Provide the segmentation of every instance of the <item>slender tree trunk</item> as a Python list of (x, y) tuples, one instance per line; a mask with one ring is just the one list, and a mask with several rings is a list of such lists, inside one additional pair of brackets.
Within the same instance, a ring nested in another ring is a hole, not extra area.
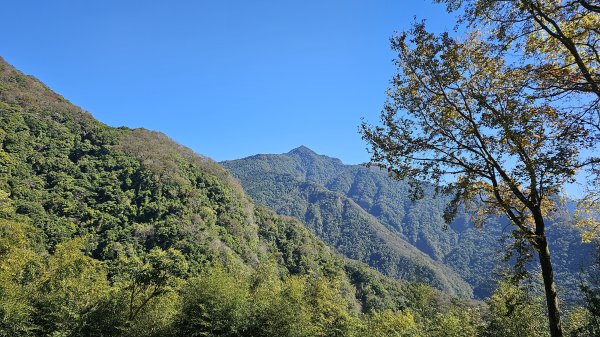
[(562, 337), (563, 335), (561, 323), (559, 306), (551, 261), (549, 248), (546, 237), (543, 233), (537, 240), (538, 244), (538, 254), (541, 267), (545, 290), (546, 301), (547, 305), (549, 325), (551, 334), (552, 337)]

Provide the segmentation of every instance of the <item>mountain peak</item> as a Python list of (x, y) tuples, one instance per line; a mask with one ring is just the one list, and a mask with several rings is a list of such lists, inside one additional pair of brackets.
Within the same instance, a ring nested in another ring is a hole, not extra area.
[(315, 152), (306, 146), (305, 145), (301, 145), (298, 147), (293, 149), (288, 153), (309, 153), (316, 154), (316, 152)]
[(290, 151), (285, 155), (292, 157), (298, 158), (306, 168), (310, 171), (318, 168), (314, 165), (320, 166), (325, 165), (331, 167), (336, 167), (344, 164), (342, 162), (340, 159), (331, 157), (324, 155), (319, 154), (307, 147), (302, 145)]
[(315, 155), (317, 155), (318, 154), (309, 148), (303, 145), (300, 146), (288, 152), (288, 154)]

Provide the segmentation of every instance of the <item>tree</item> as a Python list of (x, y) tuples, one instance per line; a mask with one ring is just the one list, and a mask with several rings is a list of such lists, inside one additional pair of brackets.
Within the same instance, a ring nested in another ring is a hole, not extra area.
[(483, 0), (435, 0), (446, 4), (449, 11), (462, 9), (460, 19), (473, 29), (485, 28), (488, 33), (487, 40), (497, 48), (510, 51), (522, 57), (516, 60), (521, 65), (530, 65), (530, 74), (538, 80), (533, 88), (539, 96), (560, 98), (563, 107), (566, 96), (584, 95), (591, 99), (586, 104), (576, 109), (568, 109), (562, 111), (578, 113), (579, 120), (592, 126), (600, 132), (600, 29), (600, 3), (596, 0), (527, 0), (505, 1)]
[(237, 336), (244, 335), (247, 324), (249, 301), (249, 293), (244, 275), (235, 275), (227, 272), (220, 268), (215, 268), (207, 273), (191, 279), (183, 290), (183, 306), (176, 324), (179, 336)]
[(35, 294), (33, 301), (36, 307), (35, 318), (42, 331), (54, 336), (81, 336), (81, 330), (87, 326), (92, 318), (94, 311), (102, 304), (104, 299), (109, 296), (110, 286), (107, 277), (107, 270), (103, 262), (92, 258), (83, 254), (87, 241), (83, 238), (76, 238), (57, 245), (54, 253), (47, 258), (45, 267), (39, 278), (37, 289), (33, 290)]
[(437, 313), (433, 318), (431, 322), (426, 335), (433, 337), (472, 337), (479, 336), (483, 325), (478, 311), (471, 308), (455, 308), (445, 313)]
[(561, 114), (545, 99), (539, 97), (530, 89), (536, 82), (527, 69), (510, 67), (505, 61), (505, 56), (475, 33), (470, 33), (462, 42), (445, 34), (438, 36), (427, 32), (424, 23), (416, 23), (412, 29), (393, 38), (392, 47), (397, 53), (398, 74), (393, 78), (388, 100), (381, 114), (383, 126), (372, 126), (364, 122), (360, 131), (372, 150), (371, 164), (384, 166), (396, 177), (410, 181), (416, 199), (424, 194), (419, 184), (423, 181), (430, 181), (438, 186), (437, 190), (452, 193), (453, 197), (445, 212), (445, 220), (449, 222), (456, 215), (461, 202), (478, 208), (476, 220), (480, 223), (488, 214), (505, 214), (515, 227), (514, 237), (525, 240), (537, 253), (543, 276), (551, 335), (562, 336), (559, 306), (546, 233), (546, 222), (555, 207), (554, 199), (565, 182), (571, 181), (582, 164), (579, 153), (593, 145), (593, 140), (582, 136), (588, 132), (585, 125), (575, 122), (572, 116)]
[(124, 290), (128, 300), (128, 308), (127, 321), (131, 323), (135, 320), (139, 313), (148, 306), (150, 302), (158, 299), (162, 296), (178, 289), (179, 285), (188, 272), (188, 264), (181, 252), (172, 248), (164, 250), (157, 247), (144, 254), (140, 257), (136, 255), (128, 256), (121, 256), (117, 262), (115, 270), (117, 284)]
[[(17, 336), (32, 336), (38, 327), (34, 322), (35, 312), (31, 294), (35, 292), (40, 272), (43, 268), (43, 260), (36, 252), (32, 244), (36, 231), (33, 227), (21, 223), (0, 219), (0, 337)], [(2, 196), (0, 191), (0, 205), (2, 202)]]
[(379, 312), (375, 312), (369, 315), (365, 329), (364, 334), (374, 337), (387, 337), (391, 336), (398, 337), (419, 336), (424, 334), (421, 328), (417, 323), (413, 314), (410, 310), (395, 312), (388, 310)]
[(543, 319), (544, 308), (543, 307), (543, 299), (537, 297), (531, 290), (524, 286), (504, 280), (499, 283), (494, 293), (487, 300), (490, 309), (489, 322), (485, 335), (489, 337), (532, 337), (547, 336), (545, 325)]
[[(486, 40), (497, 49), (503, 51), (509, 50), (513, 58), (513, 66), (525, 69), (537, 80), (530, 88), (536, 96), (550, 99), (558, 109), (559, 113), (568, 115), (576, 122), (588, 128), (590, 133), (580, 134), (581, 138), (600, 139), (600, 2), (596, 0), (527, 0), (505, 1), (483, 0), (435, 0), (446, 4), (449, 11), (461, 10), (460, 21), (466, 23), (469, 28), (487, 31)], [(600, 160), (597, 149), (585, 154), (588, 158), (582, 161), (582, 166), (588, 169), (589, 176), (586, 182), (586, 196), (578, 203), (577, 212), (583, 216), (578, 224), (585, 230), (584, 241), (595, 236), (600, 236), (600, 222), (596, 216), (600, 207)]]

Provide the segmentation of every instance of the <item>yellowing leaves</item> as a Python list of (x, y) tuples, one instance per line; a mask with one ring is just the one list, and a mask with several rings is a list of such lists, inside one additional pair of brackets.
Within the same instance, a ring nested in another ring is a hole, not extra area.
[(600, 200), (593, 197), (589, 197), (580, 201), (577, 206), (576, 213), (576, 226), (582, 230), (582, 242), (590, 242), (594, 240), (600, 239)]

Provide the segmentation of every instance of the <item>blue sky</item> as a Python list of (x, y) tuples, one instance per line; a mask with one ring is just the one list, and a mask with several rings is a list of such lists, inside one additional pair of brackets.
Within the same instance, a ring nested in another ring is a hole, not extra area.
[(347, 163), (367, 162), (369, 156), (357, 131), (361, 117), (376, 124), (389, 81), (394, 71), (389, 41), (394, 32), (408, 28), (414, 17), (427, 19), (431, 29), (448, 31), (454, 27), (453, 17), (445, 13), (444, 7), (429, 0), (381, 1), (318, 0), (310, 1), (175, 1), (106, 1), (20, 0), (2, 3), (0, 55), (23, 72), (33, 75), (74, 103), (89, 111), (102, 122), (115, 126), (143, 127), (164, 132), (176, 141), (216, 160), (234, 159), (258, 153), (282, 153), (300, 145), (305, 145), (320, 153), (340, 158)]

